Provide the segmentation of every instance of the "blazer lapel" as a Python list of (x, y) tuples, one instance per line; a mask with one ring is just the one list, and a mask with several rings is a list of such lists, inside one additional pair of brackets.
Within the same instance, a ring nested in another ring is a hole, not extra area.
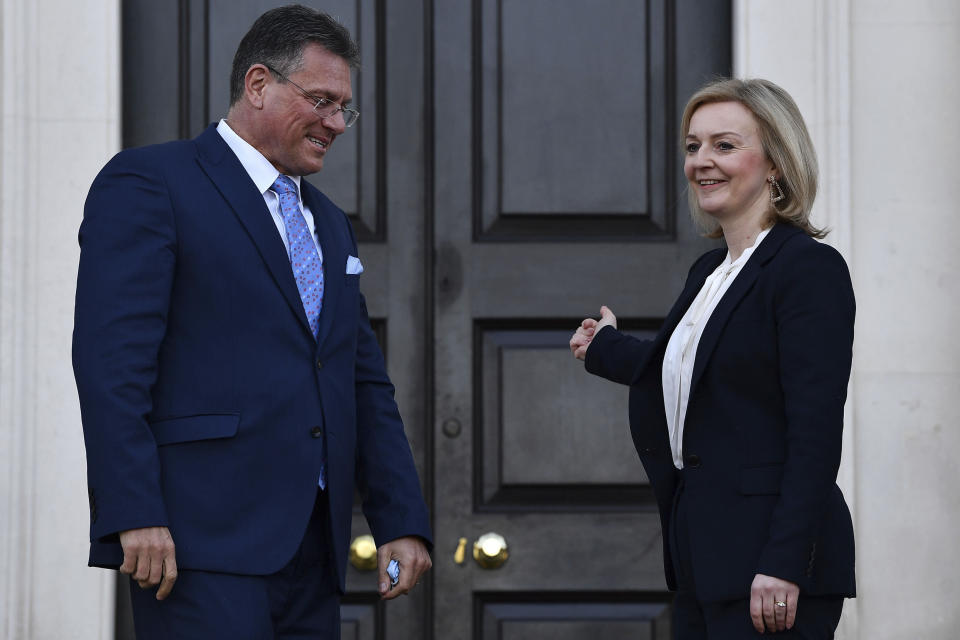
[(695, 271), (689, 274), (683, 290), (669, 312), (653, 340), (652, 348), (647, 352), (647, 357), (637, 364), (637, 370), (644, 370), (652, 362), (662, 363), (663, 356), (667, 343), (675, 328), (702, 287), (707, 277), (723, 260), (725, 253), (717, 250), (715, 255), (703, 258), (703, 264)]
[(798, 228), (778, 222), (748, 260), (723, 296), (711, 315), (698, 343), (690, 389), (693, 390), (702, 376), (708, 362), (732, 313), (736, 308), (743, 297), (750, 291), (766, 263), (774, 257), (786, 239), (802, 230)]
[(655, 339), (651, 354), (657, 353), (664, 348), (674, 330), (700, 291), (706, 279), (723, 260), (726, 252), (716, 250), (716, 255), (705, 258), (703, 263), (697, 272), (691, 274), (686, 283), (684, 289), (665, 319)]
[(215, 125), (211, 125), (195, 141), (199, 150), (198, 163), (233, 210), (256, 246), (270, 273), (296, 316), (305, 330), (310, 334), (310, 329), (285, 248), (263, 198), (239, 161), (216, 131)]
[(313, 214), (315, 228), (323, 255), (323, 268), (324, 282), (323, 299), (319, 323), (317, 340), (318, 348), (329, 334), (336, 316), (336, 307), (345, 283), (345, 274), (348, 249), (343, 242), (338, 242), (338, 235), (333, 225), (343, 215), (338, 211), (331, 211), (330, 205), (321, 197), (314, 193), (315, 189), (305, 180), (301, 180), (302, 193), (304, 201)]

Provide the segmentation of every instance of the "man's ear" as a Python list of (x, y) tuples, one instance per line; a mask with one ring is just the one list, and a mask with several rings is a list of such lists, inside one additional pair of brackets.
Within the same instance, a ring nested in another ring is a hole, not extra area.
[(264, 65), (258, 63), (251, 66), (247, 71), (244, 78), (244, 99), (258, 110), (263, 108), (265, 90), (268, 84), (270, 72)]

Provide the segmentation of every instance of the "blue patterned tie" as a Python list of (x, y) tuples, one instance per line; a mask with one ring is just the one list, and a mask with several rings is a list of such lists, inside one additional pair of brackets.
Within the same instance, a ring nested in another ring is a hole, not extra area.
[(290, 177), (281, 174), (272, 185), (273, 191), (278, 195), (280, 211), (284, 222), (289, 248), (289, 255), (293, 272), (310, 327), (315, 338), (318, 334), (320, 312), (322, 307), (324, 284), (323, 267), (312, 236), (299, 206), (297, 187)]
[[(318, 333), (319, 319), (322, 303), (324, 285), (323, 268), (311, 233), (299, 206), (297, 186), (289, 177), (281, 174), (272, 185), (272, 189), (278, 195), (279, 206), (287, 236), (291, 266), (311, 330), (316, 339)], [(320, 469), (318, 484), (321, 489), (326, 488), (325, 455), (324, 451)]]

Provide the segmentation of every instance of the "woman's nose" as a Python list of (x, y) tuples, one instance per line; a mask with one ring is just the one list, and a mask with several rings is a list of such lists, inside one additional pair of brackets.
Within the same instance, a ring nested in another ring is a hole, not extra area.
[(710, 150), (702, 147), (693, 154), (690, 157), (691, 164), (696, 167), (703, 167), (712, 166), (713, 162), (713, 158)]

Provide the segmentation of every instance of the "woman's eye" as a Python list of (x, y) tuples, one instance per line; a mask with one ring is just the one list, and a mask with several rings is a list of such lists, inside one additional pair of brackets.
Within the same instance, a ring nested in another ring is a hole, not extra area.
[(722, 141), (717, 143), (717, 148), (722, 151), (726, 151), (733, 150), (735, 147), (729, 142)]
[(685, 148), (686, 152), (689, 153), (695, 153), (699, 148), (699, 144), (695, 143), (688, 143)]

